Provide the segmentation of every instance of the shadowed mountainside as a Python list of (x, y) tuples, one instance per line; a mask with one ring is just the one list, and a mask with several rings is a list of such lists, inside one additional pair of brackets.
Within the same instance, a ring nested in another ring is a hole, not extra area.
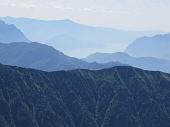
[(49, 73), (45, 72), (2, 65), (0, 65), (0, 126), (3, 127), (170, 127), (170, 75), (159, 72), (151, 72), (129, 67), (117, 67), (96, 71), (81, 70), (54, 72)]
[(19, 42), (30, 42), (19, 29), (17, 29), (14, 25), (10, 25), (6, 24), (2, 21), (0, 19), (0, 43), (4, 43)]

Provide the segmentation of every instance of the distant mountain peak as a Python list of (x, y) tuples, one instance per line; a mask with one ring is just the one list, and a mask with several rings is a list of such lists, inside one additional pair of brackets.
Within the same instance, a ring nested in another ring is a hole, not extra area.
[(61, 21), (69, 23), (75, 23), (73, 20), (69, 19), (65, 19), (63, 20), (59, 20)]
[(125, 51), (127, 53), (132, 56), (139, 57), (154, 57), (162, 59), (169, 59), (170, 61), (170, 33), (166, 33), (168, 34), (160, 34), (150, 37), (142, 37), (137, 39), (130, 44)]
[(0, 42), (3, 43), (19, 42), (30, 42), (24, 35), (14, 24), (9, 24), (11, 25), (6, 24), (5, 22), (0, 20)]

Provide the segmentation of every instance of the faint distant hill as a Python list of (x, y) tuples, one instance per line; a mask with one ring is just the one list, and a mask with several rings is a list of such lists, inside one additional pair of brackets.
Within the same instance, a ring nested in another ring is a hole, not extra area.
[(128, 47), (125, 52), (133, 56), (140, 57), (155, 57), (163, 59), (169, 59), (170, 61), (170, 34), (161, 34), (163, 35), (158, 35), (151, 37), (143, 37), (136, 40), (131, 44)]
[[(112, 50), (110, 51), (114, 50), (109, 48), (112, 47), (116, 50), (124, 50), (129, 43), (133, 41), (133, 40), (142, 36), (147, 36), (153, 35), (158, 33), (160, 32), (146, 31), (130, 31), (114, 29), (110, 28), (98, 27), (89, 26), (76, 23), (70, 20), (40, 20), (25, 18), (3, 17), (5, 18), (0, 18), (4, 21), (9, 24), (14, 24), (32, 41), (40, 42), (44, 42), (47, 44), (49, 44), (54, 47), (58, 47), (62, 46), (63, 51), (66, 53), (68, 47), (68, 45), (70, 50), (74, 51), (75, 49), (80, 50), (80, 47), (85, 50), (82, 50), (83, 53), (86, 54), (92, 53), (92, 49), (94, 51), (106, 50), (104, 51)], [(60, 40), (63, 35), (67, 37), (65, 38), (70, 38), (71, 40), (67, 39), (64, 40), (65, 45), (61, 45), (58, 40)], [(71, 55), (77, 56), (79, 54), (72, 54), (68, 53)], [(72, 40), (75, 40), (74, 44)], [(85, 49), (91, 49), (91, 50), (87, 50)]]
[(116, 61), (121, 63), (130, 65), (136, 67), (148, 70), (157, 71), (161, 71), (165, 72), (170, 73), (170, 60), (158, 59), (159, 58), (147, 57), (142, 57), (136, 58), (138, 57), (132, 57), (124, 53), (120, 53), (121, 52), (117, 53), (97, 53), (90, 55), (87, 57), (82, 60), (84, 60), (88, 62), (94, 62), (103, 63), (112, 62), (116, 62)]
[[(73, 50), (76, 49), (74, 50), (81, 48), (79, 49), (84, 48), (88, 48), (89, 46), (89, 44), (84, 42), (85, 41), (79, 40), (78, 41), (75, 37), (74, 39), (73, 37), (66, 34), (61, 34), (63, 35), (58, 35), (53, 38), (47, 42), (49, 45), (54, 45), (52, 46), (58, 49), (66, 50), (70, 50), (70, 48), (71, 46)], [(96, 45), (92, 43), (91, 45), (91, 49), (92, 48), (97, 46), (97, 43)]]
[(47, 71), (69, 70), (76, 69), (90, 69), (94, 70), (112, 67), (115, 66), (119, 66), (124, 65), (117, 62), (116, 63), (112, 62), (106, 64), (90, 63), (84, 61), (79, 59), (67, 56), (61, 52), (47, 45), (33, 42), (32, 43), (16, 42), (17, 43), (4, 44), (0, 43), (0, 63), (9, 65), (13, 65), (28, 68), (32, 68)]
[(6, 24), (2, 21), (0, 21), (0, 42), (3, 43), (18, 42), (29, 42), (29, 40), (25, 37), (23, 33), (13, 25), (10, 25)]

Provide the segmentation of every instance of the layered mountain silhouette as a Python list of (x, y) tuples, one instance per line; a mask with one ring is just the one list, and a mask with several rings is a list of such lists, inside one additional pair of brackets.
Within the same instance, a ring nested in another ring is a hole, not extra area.
[[(4, 21), (9, 24), (15, 24), (19, 29), (23, 31), (26, 36), (32, 41), (40, 42), (44, 42), (45, 44), (49, 44), (57, 49), (61, 47), (62, 44), (62, 51), (70, 55), (72, 55), (77, 56), (78, 54), (74, 52), (75, 48), (78, 50), (85, 49), (81, 51), (83, 55), (86, 54), (93, 53), (89, 51), (93, 51), (106, 50), (104, 51), (110, 50), (110, 46), (116, 47), (115, 48), (115, 50), (124, 50), (129, 43), (133, 41), (133, 40), (142, 36), (148, 36), (153, 35), (158, 33), (160, 32), (144, 31), (130, 31), (122, 30), (107, 28), (99, 27), (95, 27), (84, 25), (77, 23), (74, 22), (70, 20), (50, 20), (48, 21), (44, 20), (40, 20), (25, 18), (3, 17), (5, 18), (0, 18)], [(59, 40), (63, 40), (63, 36), (65, 36), (64, 38), (64, 42), (66, 45), (60, 43)], [(69, 51), (67, 51), (68, 47), (69, 44)]]
[(150, 72), (131, 67), (117, 67), (97, 71), (81, 70), (54, 72), (49, 73), (30, 69), (23, 69), (23, 68), (0, 65), (0, 126), (3, 127), (170, 127), (170, 75), (159, 72)]
[(151, 37), (143, 37), (136, 40), (130, 45), (128, 47), (125, 52), (133, 56), (140, 57), (155, 57), (163, 59), (169, 59), (170, 61), (170, 34), (161, 34), (163, 35), (158, 35)]
[(100, 63), (115, 62), (115, 61), (126, 64), (136, 67), (148, 70), (157, 71), (161, 71), (165, 72), (170, 73), (170, 61), (168, 60), (161, 59), (150, 57), (133, 57), (121, 52), (117, 52), (119, 53), (97, 53), (90, 55), (87, 57), (82, 60), (84, 60), (88, 62), (96, 62)]
[(19, 42), (29, 42), (29, 40), (25, 37), (23, 33), (13, 25), (10, 25), (6, 24), (2, 21), (0, 21), (0, 43), (4, 43)]
[(18, 42), (14, 43), (6, 44), (0, 43), (0, 63), (10, 65), (14, 65), (27, 68), (32, 68), (47, 71), (67, 70), (77, 69), (81, 68), (82, 69), (99, 69), (111, 67), (119, 65), (120, 66), (124, 64), (110, 62), (110, 63), (105, 64), (91, 63), (86, 62), (76, 58), (67, 56), (61, 52), (47, 45), (34, 42), (30, 43), (21, 42)]

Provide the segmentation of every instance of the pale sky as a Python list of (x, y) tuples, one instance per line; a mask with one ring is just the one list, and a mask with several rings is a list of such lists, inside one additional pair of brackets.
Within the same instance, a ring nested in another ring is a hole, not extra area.
[(155, 30), (170, 31), (170, 0), (0, 0), (0, 16), (6, 16), (25, 17), (45, 19), (70, 19), (77, 22), (90, 25), (110, 27), (115, 28), (131, 30)]

